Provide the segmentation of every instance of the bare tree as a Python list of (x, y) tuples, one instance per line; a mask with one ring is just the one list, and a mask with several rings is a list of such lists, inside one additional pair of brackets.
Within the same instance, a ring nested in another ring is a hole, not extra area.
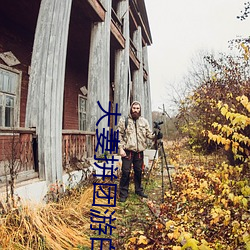
[(19, 159), (19, 146), (20, 148), (19, 136), (15, 134), (14, 129), (12, 132), (11, 138), (8, 145), (5, 149), (7, 158), (7, 161), (4, 167), (5, 171), (6, 183), (6, 202), (9, 207), (15, 207), (16, 203), (14, 195), (15, 189), (15, 183), (18, 173), (20, 170), (21, 165)]

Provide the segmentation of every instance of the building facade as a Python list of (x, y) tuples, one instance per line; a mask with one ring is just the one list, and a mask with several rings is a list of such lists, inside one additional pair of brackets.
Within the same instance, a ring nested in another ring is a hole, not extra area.
[(14, 167), (20, 181), (33, 178), (40, 178), (48, 183), (61, 182), (65, 166), (69, 164), (72, 158), (87, 157), (92, 157), (94, 153), (95, 135), (96, 128), (101, 128), (108, 127), (104, 120), (96, 127), (96, 122), (103, 114), (97, 103), (99, 101), (104, 110), (108, 110), (110, 102), (113, 110), (117, 102), (119, 112), (123, 115), (128, 115), (130, 103), (135, 99), (142, 103), (143, 115), (152, 123), (151, 112), (150, 87), (147, 48), (152, 42), (148, 19), (144, 0), (16, 0), (10, 1), (4, 0), (0, 7), (0, 161), (0, 184), (4, 182), (4, 177), (9, 176), (9, 168)]

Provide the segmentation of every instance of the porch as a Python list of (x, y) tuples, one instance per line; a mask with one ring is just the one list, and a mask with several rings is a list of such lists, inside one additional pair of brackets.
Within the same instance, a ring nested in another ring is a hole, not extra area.
[[(6, 186), (6, 180), (9, 182), (14, 175), (16, 184), (21, 185), (25, 182), (37, 179), (39, 180), (38, 157), (38, 143), (35, 129), (21, 128), (0, 128), (0, 188)], [(77, 161), (94, 157), (95, 147), (95, 132), (91, 132), (75, 130), (63, 130), (62, 135), (62, 153), (63, 157), (62, 161), (63, 171), (65, 173), (69, 171), (71, 165)]]

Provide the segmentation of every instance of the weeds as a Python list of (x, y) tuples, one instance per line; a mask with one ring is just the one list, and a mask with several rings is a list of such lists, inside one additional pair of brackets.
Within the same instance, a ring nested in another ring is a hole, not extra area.
[(23, 205), (10, 211), (5, 215), (0, 218), (0, 243), (1, 249), (39, 249), (80, 249), (76, 246), (84, 246), (89, 247), (90, 243), (86, 231), (88, 230), (89, 222), (89, 213), (88, 209), (91, 205), (91, 201), (92, 195), (88, 189), (84, 190), (73, 190), (69, 196), (63, 198), (57, 203), (52, 203), (44, 205), (45, 206), (39, 205), (35, 206), (30, 204)]

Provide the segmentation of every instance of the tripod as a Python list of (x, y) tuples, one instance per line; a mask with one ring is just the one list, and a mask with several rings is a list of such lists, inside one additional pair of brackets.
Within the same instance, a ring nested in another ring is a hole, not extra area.
[(164, 148), (162, 139), (157, 139), (155, 143), (155, 153), (150, 169), (148, 173), (148, 177), (146, 182), (144, 190), (145, 188), (145, 191), (149, 180), (150, 175), (154, 165), (156, 159), (157, 153), (158, 151), (158, 156), (161, 156), (161, 173), (162, 191), (162, 204), (164, 201), (164, 164), (163, 160), (165, 161), (165, 165), (167, 170), (168, 176), (169, 181), (170, 189), (172, 189), (172, 182), (170, 174), (169, 167), (167, 163), (166, 154)]

